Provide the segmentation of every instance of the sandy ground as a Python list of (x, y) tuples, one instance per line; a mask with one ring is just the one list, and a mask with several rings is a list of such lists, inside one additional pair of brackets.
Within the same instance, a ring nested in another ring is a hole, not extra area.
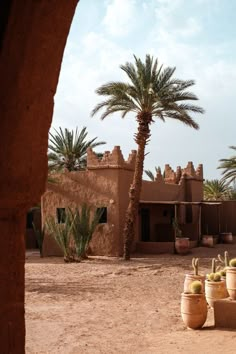
[(155, 353), (222, 354), (236, 353), (236, 331), (231, 330), (218, 330), (214, 328), (213, 312), (209, 309), (207, 321), (202, 330), (190, 330), (185, 328), (180, 315), (180, 296), (183, 286), (184, 274), (191, 271), (191, 257), (201, 256), (200, 264), (202, 273), (207, 273), (210, 268), (210, 258), (228, 249), (231, 257), (236, 256), (236, 245), (216, 245), (214, 249), (196, 248), (188, 256), (168, 255), (163, 255), (135, 257), (129, 262), (113, 258), (93, 258), (78, 264), (64, 264), (62, 258), (46, 258), (40, 259), (38, 255), (32, 252), (27, 254), (26, 267), (26, 327), (27, 331), (26, 346), (26, 353), (59, 354), (74, 354), (91, 353), (118, 354), (122, 353), (143, 354)]

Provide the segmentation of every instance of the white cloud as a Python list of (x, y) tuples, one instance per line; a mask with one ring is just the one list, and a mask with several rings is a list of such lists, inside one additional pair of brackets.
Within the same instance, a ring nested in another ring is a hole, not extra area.
[[(90, 113), (95, 104), (102, 99), (93, 92), (97, 87), (106, 82), (116, 80), (123, 80), (122, 72), (119, 68), (120, 64), (133, 60), (132, 52), (143, 58), (147, 52), (159, 57), (160, 62), (168, 66), (177, 66), (176, 77), (184, 79), (196, 79), (196, 85), (193, 89), (200, 99), (200, 103), (206, 110), (205, 116), (197, 119), (200, 124), (200, 131), (197, 132), (178, 123), (170, 120), (164, 124), (159, 121), (152, 125), (152, 133), (151, 140), (147, 148), (148, 153), (145, 164), (145, 168), (153, 169), (155, 165), (162, 165), (169, 163), (174, 167), (180, 164), (184, 166), (190, 159), (196, 164), (203, 162), (206, 178), (212, 178), (220, 174), (216, 169), (220, 157), (226, 157), (228, 153), (227, 145), (235, 145), (234, 128), (234, 119), (236, 111), (232, 103), (234, 99), (233, 95), (236, 72), (234, 65), (229, 63), (229, 58), (225, 53), (227, 49), (226, 43), (215, 42), (205, 45), (201, 42), (205, 31), (204, 22), (195, 12), (189, 11), (187, 16), (184, 5), (190, 3), (182, 0), (112, 0), (108, 0), (106, 12), (99, 14), (103, 22), (93, 27), (79, 39), (69, 37), (57, 92), (53, 125), (71, 128), (87, 126), (91, 137), (98, 136), (99, 140), (107, 141), (106, 149), (112, 149), (114, 145), (120, 145), (125, 156), (136, 147), (133, 138), (136, 128), (136, 122), (132, 115), (123, 120), (117, 115), (109, 117), (103, 121), (99, 120), (99, 115), (91, 120)], [(190, 4), (197, 3), (209, 10), (209, 5), (218, 0), (195, 0)], [(230, 48), (234, 46), (236, 42), (231, 42)], [(78, 20), (78, 28), (82, 23)]]
[(109, 34), (116, 37), (120, 37), (124, 36), (130, 32), (136, 24), (135, 15), (137, 13), (136, 9), (138, 5), (137, 6), (136, 0), (110, 0), (108, 4), (105, 16), (103, 20), (103, 25), (104, 23), (105, 28)]

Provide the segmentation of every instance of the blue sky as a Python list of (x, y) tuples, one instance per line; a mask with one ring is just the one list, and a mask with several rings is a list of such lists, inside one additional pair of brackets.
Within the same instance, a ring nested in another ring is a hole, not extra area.
[(231, 156), (229, 145), (236, 145), (235, 130), (236, 107), (235, 103), (236, 61), (236, 27), (235, 22), (236, 0), (142, 0), (80, 0), (76, 11), (67, 42), (56, 96), (52, 127), (72, 128), (87, 126), (90, 138), (97, 136), (99, 140), (107, 141), (104, 150), (110, 150), (116, 145), (120, 145), (126, 159), (130, 151), (136, 147), (133, 137), (136, 130), (135, 116), (131, 114), (124, 119), (120, 118), (119, 114), (106, 118), (103, 122), (99, 118), (99, 114), (91, 119), (90, 113), (96, 103), (102, 99), (94, 94), (97, 87), (109, 81), (126, 79), (119, 66), (128, 61), (133, 61), (133, 54), (144, 59), (147, 53), (151, 54), (166, 66), (176, 66), (175, 77), (182, 79), (194, 79), (197, 83), (191, 90), (199, 96), (199, 104), (205, 109), (206, 113), (195, 117), (200, 126), (200, 130), (196, 131), (170, 119), (164, 123), (158, 119), (151, 127), (152, 135), (146, 150), (147, 154), (144, 168), (154, 170), (154, 165), (163, 167), (168, 162), (174, 169), (178, 165), (185, 167), (188, 161), (193, 161), (195, 167), (202, 162), (204, 167), (204, 177), (208, 179), (219, 178), (221, 173), (217, 168), (219, 159)]

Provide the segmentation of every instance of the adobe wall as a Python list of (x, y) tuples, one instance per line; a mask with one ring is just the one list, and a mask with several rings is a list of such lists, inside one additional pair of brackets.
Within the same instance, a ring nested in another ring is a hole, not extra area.
[[(114, 171), (115, 170), (103, 170), (102, 176), (99, 172), (89, 171), (70, 172), (60, 175), (55, 175), (55, 177), (59, 182), (55, 184), (49, 184), (47, 192), (44, 195), (42, 199), (42, 207), (43, 225), (47, 217), (51, 215), (56, 219), (56, 208), (75, 208), (85, 203), (94, 207), (107, 207), (108, 223), (99, 225), (91, 243), (91, 249), (92, 253), (103, 255), (117, 254), (119, 249), (118, 242), (118, 233), (119, 217), (117, 211), (118, 177)], [(61, 254), (61, 253), (55, 243), (50, 236), (46, 236), (44, 244), (44, 256), (50, 255)]]
[(203, 198), (203, 168), (201, 164), (195, 169), (192, 162), (188, 162), (187, 166), (182, 169), (179, 165), (175, 171), (167, 164), (165, 165), (164, 176), (162, 174), (159, 168), (154, 181), (143, 181), (141, 196), (140, 200), (151, 201), (201, 201)]
[[(74, 208), (84, 203), (96, 208), (99, 207), (107, 207), (107, 223), (98, 225), (97, 229), (93, 237), (90, 247), (92, 254), (119, 256), (123, 254), (123, 233), (124, 217), (128, 202), (128, 190), (132, 179), (134, 168), (134, 161), (136, 152), (132, 152), (127, 161), (125, 161), (119, 147), (115, 147), (112, 152), (105, 151), (102, 160), (99, 160), (94, 152), (90, 148), (88, 151), (87, 165), (88, 171), (67, 172), (53, 177), (57, 180), (58, 179), (57, 183), (49, 184), (47, 190), (42, 199), (42, 222), (45, 223), (46, 218), (50, 215), (56, 218), (56, 208), (64, 208), (69, 207)], [(44, 255), (59, 255), (61, 253), (54, 240), (47, 234), (44, 244)]]

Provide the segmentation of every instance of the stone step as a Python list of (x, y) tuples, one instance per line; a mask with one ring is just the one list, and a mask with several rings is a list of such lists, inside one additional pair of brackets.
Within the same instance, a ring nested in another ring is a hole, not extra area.
[(236, 329), (236, 301), (229, 298), (225, 298), (227, 299), (216, 300), (214, 303), (214, 309), (215, 327), (224, 328)]

